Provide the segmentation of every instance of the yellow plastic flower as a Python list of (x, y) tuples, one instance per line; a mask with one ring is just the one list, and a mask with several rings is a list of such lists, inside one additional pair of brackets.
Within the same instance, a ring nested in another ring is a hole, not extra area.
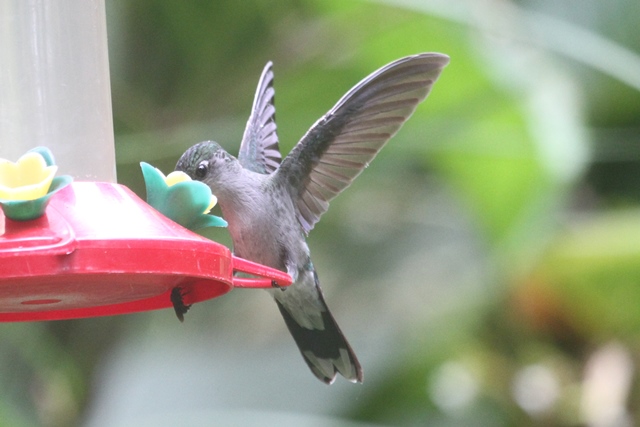
[[(163, 177), (166, 184), (170, 187), (180, 182), (191, 181), (193, 180), (185, 173), (181, 171), (174, 171), (165, 176), (160, 170), (156, 168), (156, 169)], [(211, 210), (217, 203), (217, 197), (212, 194), (210, 200), (210, 202), (207, 208), (203, 213), (208, 214)]]
[(40, 153), (31, 151), (22, 156), (16, 163), (11, 162), (5, 159), (0, 159), (0, 199), (7, 200), (34, 200), (46, 195), (57, 171), (57, 166), (54, 165), (48, 166), (44, 158)]

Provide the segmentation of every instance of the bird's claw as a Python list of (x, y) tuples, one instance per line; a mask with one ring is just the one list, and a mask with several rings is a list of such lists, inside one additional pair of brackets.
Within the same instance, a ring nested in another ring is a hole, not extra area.
[(279, 289), (282, 291), (286, 290), (284, 289), (286, 288), (280, 285), (274, 280), (272, 280), (271, 283), (272, 288)]
[(184, 316), (191, 307), (191, 304), (185, 304), (183, 300), (183, 296), (189, 293), (189, 292), (180, 287), (174, 287), (171, 292), (170, 299), (174, 308), (176, 315), (181, 323), (184, 321)]

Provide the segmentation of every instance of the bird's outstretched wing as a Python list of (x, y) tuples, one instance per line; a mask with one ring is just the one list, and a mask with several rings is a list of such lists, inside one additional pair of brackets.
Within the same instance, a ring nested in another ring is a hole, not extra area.
[(298, 209), (298, 219), (307, 234), (329, 206), (329, 202), (349, 185), (373, 159), (385, 144), (411, 115), (419, 103), (425, 99), (443, 69), (449, 62), (448, 56), (437, 53), (423, 53), (394, 61), (371, 74), (346, 93), (328, 113), (315, 123), (285, 159), (277, 172), (276, 178), (293, 189), (293, 197)]
[(265, 67), (260, 78), (254, 99), (251, 113), (246, 126), (239, 152), (238, 159), (243, 167), (258, 173), (269, 174), (278, 168), (281, 162), (275, 117), (273, 78), (272, 63), (268, 62)]

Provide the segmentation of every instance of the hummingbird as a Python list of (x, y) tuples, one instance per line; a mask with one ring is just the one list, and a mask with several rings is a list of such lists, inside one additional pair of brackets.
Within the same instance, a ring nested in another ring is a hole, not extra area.
[(292, 286), (269, 289), (306, 363), (317, 378), (327, 384), (333, 383), (338, 373), (351, 382), (363, 382), (363, 370), (354, 352), (327, 306), (306, 239), (309, 233), (329, 206), (329, 202), (346, 188), (370, 163), (380, 150), (412, 114), (419, 103), (425, 99), (449, 60), (447, 55), (436, 53), (423, 53), (399, 59), (377, 70), (354, 86), (322, 117), (307, 132), (283, 160), (280, 152), (275, 115), (272, 62), (268, 62), (262, 72), (237, 157), (232, 156), (214, 141), (201, 142), (188, 149), (177, 162), (176, 169), (210, 186), (227, 221), (235, 255), (288, 273), (293, 279)]

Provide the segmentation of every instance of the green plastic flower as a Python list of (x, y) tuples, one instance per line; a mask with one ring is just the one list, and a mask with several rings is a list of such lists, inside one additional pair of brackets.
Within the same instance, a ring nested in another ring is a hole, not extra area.
[(147, 195), (147, 203), (166, 216), (181, 225), (192, 230), (208, 227), (227, 227), (227, 222), (220, 217), (208, 214), (217, 201), (216, 197), (211, 193), (211, 189), (204, 183), (193, 180), (183, 172), (175, 171), (166, 176), (158, 169), (145, 162), (140, 163), (145, 182)]
[(72, 178), (68, 175), (53, 178), (57, 170), (52, 153), (45, 147), (38, 147), (29, 151), (15, 163), (9, 161), (5, 159), (0, 159), (0, 205), (6, 217), (15, 220), (29, 220), (37, 218), (43, 215), (51, 196), (72, 182)]

